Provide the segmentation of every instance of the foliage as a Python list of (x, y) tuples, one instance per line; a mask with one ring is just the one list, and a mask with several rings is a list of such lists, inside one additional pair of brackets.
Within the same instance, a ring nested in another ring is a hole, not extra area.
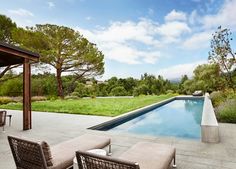
[(189, 80), (188, 76), (187, 75), (183, 75), (181, 78), (178, 88), (179, 88), (179, 93), (185, 93), (187, 92), (183, 89), (185, 89), (184, 86), (185, 81)]
[(43, 96), (33, 96), (31, 99), (32, 102), (39, 101), (46, 101), (47, 99), (47, 97)]
[(5, 104), (11, 103), (12, 102), (16, 102), (10, 97), (0, 97), (0, 105)]
[(217, 31), (213, 34), (213, 37), (211, 41), (211, 49), (212, 49), (209, 53), (209, 60), (213, 63), (215, 63), (219, 65), (221, 71), (224, 76), (227, 83), (225, 84), (228, 85), (230, 87), (235, 88), (235, 85), (232, 76), (232, 72), (236, 65), (236, 52), (235, 54), (231, 46), (232, 36), (232, 34), (229, 29), (223, 29), (221, 28), (223, 27), (219, 26)]
[[(34, 102), (32, 104), (32, 110), (37, 111), (53, 112), (62, 113), (84, 114), (91, 115), (112, 116), (116, 116), (148, 105), (167, 99), (174, 96), (176, 96), (172, 94), (167, 94), (169, 95), (151, 96), (142, 96), (131, 98), (117, 98), (97, 99), (99, 98), (92, 99), (68, 100), (60, 100), (62, 99), (50, 101)], [(13, 104), (1, 105), (0, 108), (22, 110), (22, 104), (20, 103), (17, 103)]]
[(222, 78), (221, 77), (219, 67), (217, 64), (204, 64), (196, 67), (193, 73), (194, 73), (193, 79), (188, 79), (187, 77), (183, 77), (181, 81), (180, 86), (181, 93), (190, 94), (191, 94), (196, 90), (201, 90), (205, 92), (210, 92), (219, 90), (224, 88), (224, 82)]
[(62, 73), (69, 72), (75, 75), (72, 85), (79, 79), (83, 77), (102, 75), (104, 72), (104, 63), (103, 61), (104, 57), (101, 51), (98, 50), (95, 44), (90, 43), (86, 38), (82, 37), (79, 33), (72, 29), (64, 26), (53, 25), (49, 24), (43, 25), (36, 25), (35, 27), (29, 28), (26, 30), (22, 29), (15, 32), (14, 36), (18, 43), (22, 46), (30, 49), (39, 52), (41, 56), (40, 59), (42, 63), (45, 63), (50, 65), (56, 69), (57, 91), (59, 96), (63, 98), (64, 94), (63, 90), (62, 77)]
[(221, 104), (218, 108), (217, 115), (217, 117), (220, 122), (235, 123), (236, 123), (236, 99), (229, 99), (227, 100)]
[(172, 90), (168, 90), (167, 89), (166, 94), (173, 94), (176, 93)]
[(0, 41), (6, 42), (7, 43), (11, 43), (12, 41), (12, 31), (17, 28), (16, 24), (14, 22), (13, 23), (11, 19), (4, 15), (1, 15), (0, 13)]
[(112, 96), (125, 96), (127, 92), (126, 91), (124, 87), (122, 86), (118, 86), (114, 88), (113, 88), (110, 93)]
[(55, 76), (52, 74), (42, 74), (44, 75), (39, 74), (37, 75), (33, 75), (32, 78), (31, 91), (33, 96), (49, 96), (47, 95), (55, 96), (57, 95), (56, 88), (57, 90), (57, 85), (55, 81)]
[(222, 91), (215, 91), (210, 94), (210, 98), (212, 102), (214, 107), (216, 107), (220, 105), (221, 103), (225, 101), (226, 97), (225, 93)]
[[(3, 15), (0, 14), (0, 41), (10, 44), (11, 43), (13, 43), (12, 32), (17, 29), (17, 25), (9, 18), (7, 16)], [(7, 80), (6, 76), (4, 79), (2, 78), (6, 73), (10, 71), (14, 68), (20, 66), (18, 65), (8, 65), (10, 66), (2, 67), (0, 69), (0, 75), (1, 81), (6, 80)]]
[(87, 86), (86, 88), (86, 85), (82, 83), (78, 83), (75, 89), (75, 90), (72, 95), (74, 96), (81, 97), (85, 97), (89, 95), (89, 91)]
[(65, 96), (65, 98), (63, 99), (68, 100), (74, 100), (81, 99), (77, 96), (70, 95), (72, 96)]
[(0, 86), (0, 96), (21, 96), (23, 92), (23, 85), (22, 76), (21, 78), (17, 78), (2, 82)]
[(144, 95), (148, 95), (149, 90), (147, 85), (143, 84), (139, 86), (134, 89), (134, 96)]

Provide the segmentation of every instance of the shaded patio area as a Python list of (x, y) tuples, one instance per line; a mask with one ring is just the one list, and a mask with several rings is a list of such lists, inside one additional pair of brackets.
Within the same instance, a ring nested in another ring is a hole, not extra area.
[(129, 148), (134, 144), (140, 141), (154, 142), (174, 145), (177, 149), (177, 169), (236, 169), (236, 124), (225, 124), (221, 123), (220, 126), (221, 142), (218, 144), (206, 144), (196, 140), (189, 140), (166, 137), (154, 137), (126, 134), (120, 134), (112, 132), (95, 131), (85, 129), (87, 128), (111, 119), (110, 117), (76, 115), (52, 113), (38, 112), (32, 112), (32, 116), (34, 127), (32, 130), (22, 131), (21, 128), (23, 122), (22, 112), (18, 111), (8, 110), (8, 114), (13, 114), (12, 122), (12, 126), (8, 127), (8, 120), (5, 128), (6, 132), (0, 132), (0, 168), (9, 169), (14, 169), (15, 165), (13, 159), (7, 140), (7, 135), (24, 136), (24, 137), (33, 138), (46, 141), (51, 145), (76, 137), (85, 133), (92, 133), (96, 135), (106, 135), (110, 136), (112, 140), (113, 154), (112, 156), (118, 156)]

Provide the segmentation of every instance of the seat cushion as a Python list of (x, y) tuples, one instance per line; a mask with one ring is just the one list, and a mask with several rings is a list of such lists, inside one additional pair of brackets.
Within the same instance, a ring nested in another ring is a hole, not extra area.
[(140, 169), (168, 169), (175, 155), (175, 148), (172, 147), (168, 145), (153, 143), (144, 142), (140, 142), (136, 144), (127, 151), (122, 154), (119, 158), (121, 159), (133, 161), (139, 163)]
[(73, 163), (73, 158), (75, 157), (75, 153), (77, 150), (86, 151), (92, 149), (100, 149), (105, 147), (109, 145), (110, 143), (110, 138), (104, 136), (100, 136), (88, 134), (86, 134), (79, 137), (63, 142), (57, 145), (51, 147), (51, 149), (53, 160), (53, 164), (52, 169), (63, 169), (68, 167), (72, 165)]

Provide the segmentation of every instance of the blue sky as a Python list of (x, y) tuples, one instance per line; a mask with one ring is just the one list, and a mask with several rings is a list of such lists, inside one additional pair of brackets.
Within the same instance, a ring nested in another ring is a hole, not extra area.
[(210, 46), (211, 35), (219, 25), (230, 28), (235, 36), (236, 26), (236, 0), (138, 0), (40, 0), (9, 0), (1, 3), (0, 9), (0, 13), (8, 16), (20, 26), (32, 26), (36, 24), (41, 24), (48, 23), (68, 26), (77, 30), (92, 42), (96, 43), (98, 47), (105, 55), (105, 73), (102, 79), (106, 79), (115, 76), (123, 78), (132, 76), (138, 78), (145, 72), (156, 75), (160, 74), (169, 79), (177, 78), (184, 74), (191, 76), (194, 68), (199, 64), (206, 63)]

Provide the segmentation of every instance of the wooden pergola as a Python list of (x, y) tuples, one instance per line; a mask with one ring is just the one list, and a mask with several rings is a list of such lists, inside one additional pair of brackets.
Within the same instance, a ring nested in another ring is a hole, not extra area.
[(28, 130), (32, 128), (31, 109), (31, 63), (36, 62), (38, 62), (39, 58), (39, 54), (11, 45), (1, 42), (0, 43), (0, 67), (4, 67), (6, 66), (19, 64), (23, 64), (23, 130)]

